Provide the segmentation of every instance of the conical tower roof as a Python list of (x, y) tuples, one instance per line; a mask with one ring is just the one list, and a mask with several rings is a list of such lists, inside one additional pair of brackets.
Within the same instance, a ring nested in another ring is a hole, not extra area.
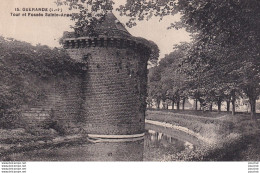
[(126, 38), (131, 37), (131, 35), (126, 29), (122, 23), (118, 20), (112, 12), (108, 12), (103, 20), (99, 23), (98, 23), (90, 29), (89, 27), (85, 27), (82, 32), (81, 32), (77, 34), (74, 32), (66, 32), (64, 33), (66, 38), (86, 37), (115, 37)]
[(126, 29), (122, 23), (118, 20), (112, 12), (108, 12), (106, 16), (105, 17), (104, 21), (96, 25), (94, 29), (97, 35), (100, 36), (116, 37), (116, 36), (123, 37), (128, 37), (132, 35), (126, 30)]

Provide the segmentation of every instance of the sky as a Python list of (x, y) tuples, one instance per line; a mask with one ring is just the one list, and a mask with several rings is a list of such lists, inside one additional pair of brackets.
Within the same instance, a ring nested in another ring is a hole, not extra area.
[[(48, 8), (48, 10), (51, 8), (55, 9), (59, 8), (63, 10), (63, 13), (69, 13), (70, 11), (65, 7), (57, 7), (53, 0), (0, 0), (0, 22), (1, 20), (0, 29), (0, 35), (6, 37), (10, 37), (21, 41), (25, 41), (31, 43), (35, 45), (39, 43), (43, 45), (47, 45), (51, 47), (61, 47), (58, 42), (64, 31), (73, 31), (69, 26), (74, 24), (69, 17), (36, 17), (28, 16), (28, 13), (36, 13), (38, 12), (23, 11), (23, 8)], [(167, 30), (167, 27), (173, 22), (179, 20), (180, 16), (176, 15), (177, 16), (170, 16), (166, 17), (161, 21), (155, 17), (148, 21), (141, 21), (136, 24), (138, 25), (132, 28), (125, 27), (133, 36), (142, 37), (148, 40), (154, 41), (158, 46), (160, 50), (160, 59), (164, 57), (165, 54), (169, 54), (173, 49), (173, 45), (182, 42), (190, 40), (190, 36), (184, 29), (178, 30), (173, 29)], [(115, 15), (121, 23), (125, 24), (127, 22), (128, 18), (124, 16), (123, 17), (118, 14), (118, 12), (114, 11)], [(115, 0), (115, 6), (119, 6), (120, 4), (124, 3), (124, 0)], [(20, 16), (12, 16), (11, 13), (20, 13)], [(15, 11), (15, 8), (19, 8), (20, 11)], [(23, 13), (27, 13), (27, 16), (22, 16)]]

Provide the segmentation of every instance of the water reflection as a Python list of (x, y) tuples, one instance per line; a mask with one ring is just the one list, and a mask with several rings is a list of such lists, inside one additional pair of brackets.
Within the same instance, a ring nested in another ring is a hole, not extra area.
[(144, 140), (141, 140), (133, 142), (104, 143), (97, 143), (81, 144), (73, 146), (66, 146), (56, 147), (45, 149), (34, 150), (21, 153), (10, 154), (7, 158), (7, 160), (13, 161), (17, 160), (22, 161), (87, 161), (142, 161), (140, 160), (149, 161), (162, 161), (171, 160), (170, 157), (185, 150), (192, 150), (196, 147), (192, 143), (178, 139), (174, 136), (164, 133), (160, 131), (151, 130), (147, 130), (145, 136)]
[(153, 130), (147, 130), (145, 140), (147, 145), (153, 145), (160, 146), (160, 144), (165, 147), (174, 146), (178, 144), (178, 145), (183, 146), (179, 148), (190, 149), (194, 149), (194, 145), (191, 143), (187, 141), (182, 141), (180, 140), (165, 134), (161, 133), (162, 132), (157, 132)]
[(184, 150), (192, 150), (194, 149), (194, 145), (189, 142), (185, 141), (182, 141), (171, 136), (163, 133), (162, 132), (158, 132), (154, 130), (147, 130), (145, 138), (144, 155), (144, 160), (164, 160), (165, 157), (169, 157), (178, 153)]

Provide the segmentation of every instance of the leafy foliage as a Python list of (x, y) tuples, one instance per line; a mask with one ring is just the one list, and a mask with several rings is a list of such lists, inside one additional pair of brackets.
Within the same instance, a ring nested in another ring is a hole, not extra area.
[(149, 89), (149, 93), (150, 97), (158, 101), (163, 99), (164, 103), (167, 99), (169, 100), (176, 101), (179, 105), (180, 99), (185, 98), (188, 96), (188, 92), (187, 88), (188, 86), (188, 82), (186, 74), (182, 71), (183, 69), (181, 68), (186, 55), (185, 54), (185, 50), (187, 50), (188, 44), (183, 42), (182, 46), (176, 47), (175, 51), (170, 54), (165, 56), (165, 58), (160, 61), (158, 65), (150, 69), (148, 79), (149, 77)]
[(95, 35), (95, 31), (94, 29), (98, 22), (99, 23), (103, 21), (108, 11), (112, 10), (114, 2), (109, 0), (56, 0), (56, 4), (59, 6), (64, 5), (69, 6), (69, 10), (74, 10), (76, 12), (72, 14), (72, 20), (75, 21), (75, 25), (70, 27), (74, 28), (76, 33), (79, 33), (85, 31), (83, 30), (88, 30), (91, 34)]
[(30, 44), (25, 42), (21, 42), (13, 39), (7, 39), (3, 37), (0, 37), (0, 75), (1, 79), (0, 84), (0, 109), (1, 127), (9, 127), (15, 124), (16, 120), (19, 120), (20, 111), (27, 104), (32, 104), (44, 98), (47, 91), (42, 87), (38, 84), (42, 81), (47, 81), (51, 78), (59, 77), (65, 79), (69, 76), (76, 72), (80, 67), (70, 60), (68, 56), (63, 49), (56, 49), (58, 48), (50, 49), (49, 47), (40, 45), (34, 46)]
[(195, 83), (195, 95), (202, 94), (203, 98), (207, 95), (214, 95), (218, 98), (205, 98), (202, 100), (210, 100), (212, 101), (226, 98), (226, 93), (243, 92), (249, 98), (251, 106), (252, 117), (254, 117), (256, 100), (260, 93), (260, 67), (259, 54), (260, 46), (259, 37), (260, 23), (259, 19), (260, 13), (260, 1), (256, 0), (241, 1), (239, 0), (225, 0), (221, 1), (213, 0), (207, 1), (195, 0), (197, 1), (181, 0), (177, 1), (173, 0), (160, 0), (156, 1), (142, 0), (128, 0), (126, 4), (122, 6), (118, 9), (122, 15), (130, 16), (129, 25), (134, 27), (136, 20), (149, 19), (154, 16), (159, 16), (163, 19), (164, 16), (177, 14), (181, 14), (181, 20), (172, 24), (170, 28), (185, 28), (188, 32), (193, 33), (194, 41), (186, 60), (190, 67), (189, 72)]

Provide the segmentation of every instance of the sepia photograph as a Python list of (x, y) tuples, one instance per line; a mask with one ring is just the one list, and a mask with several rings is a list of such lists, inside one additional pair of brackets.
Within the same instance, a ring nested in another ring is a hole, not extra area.
[[(104, 0), (0, 0), (0, 151), (1, 171), (8, 171), (8, 164), (18, 162), (113, 162), (179, 162), (251, 162), (256, 168), (245, 172), (258, 173), (258, 166), (260, 159), (260, 18), (260, 0)], [(19, 173), (23, 173), (21, 165)]]

